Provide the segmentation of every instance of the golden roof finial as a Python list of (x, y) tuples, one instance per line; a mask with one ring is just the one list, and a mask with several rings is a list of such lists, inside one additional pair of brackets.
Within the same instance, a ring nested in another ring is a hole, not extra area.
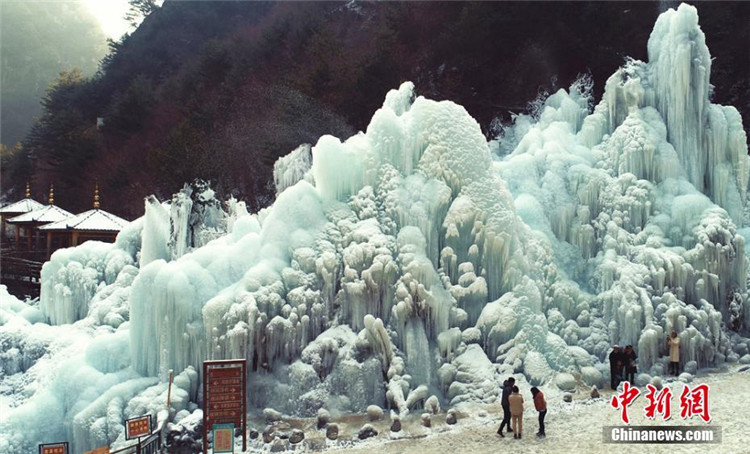
[(94, 209), (98, 209), (100, 208), (99, 195), (99, 191), (98, 184), (97, 182), (95, 186), (94, 199), (93, 207)]
[(31, 196), (30, 188), (30, 184), (27, 180), (26, 187), (26, 191), (25, 196), (26, 198), (30, 198)]
[(50, 184), (50, 188), (48, 204), (50, 205), (54, 205), (54, 191), (53, 184)]

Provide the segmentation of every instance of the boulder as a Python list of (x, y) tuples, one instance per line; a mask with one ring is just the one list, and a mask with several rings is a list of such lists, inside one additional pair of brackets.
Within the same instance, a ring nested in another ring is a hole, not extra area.
[(598, 390), (597, 386), (592, 386), (590, 393), (590, 397), (593, 399), (596, 399), (600, 397), (600, 394)]
[(331, 440), (336, 440), (338, 437), (339, 433), (339, 429), (337, 424), (333, 423), (329, 424), (326, 430), (326, 437)]
[(305, 437), (304, 432), (301, 430), (297, 429), (293, 429), (291, 435), (289, 439), (290, 443), (295, 444), (300, 443)]
[(262, 436), (264, 443), (270, 443), (276, 438), (275, 435), (275, 429), (273, 426), (267, 425), (262, 432)]
[(270, 452), (282, 452), (287, 450), (288, 442), (287, 440), (283, 440), (279, 438), (275, 439), (270, 448)]
[(266, 422), (273, 422), (280, 421), (282, 418), (282, 414), (279, 412), (271, 408), (267, 408), (263, 410), (263, 412)]
[(369, 421), (376, 421), (382, 418), (383, 416), (383, 412), (382, 408), (376, 405), (371, 405), (367, 407), (366, 411), (368, 418)]
[(421, 421), (423, 426), (427, 427), (431, 427), (431, 415), (428, 413), (423, 413), (421, 416)]
[(401, 422), (399, 418), (392, 419), (392, 423), (390, 429), (391, 432), (400, 432), (402, 428)]
[(564, 393), (563, 397), (563, 401), (566, 402), (572, 402), (572, 394), (570, 393)]
[(317, 415), (317, 427), (318, 429), (322, 429), (324, 427), (329, 423), (330, 419), (330, 415), (328, 411), (322, 408), (318, 410)]
[(358, 437), (361, 441), (362, 440), (378, 435), (378, 431), (371, 425), (370, 424), (366, 424), (359, 430)]

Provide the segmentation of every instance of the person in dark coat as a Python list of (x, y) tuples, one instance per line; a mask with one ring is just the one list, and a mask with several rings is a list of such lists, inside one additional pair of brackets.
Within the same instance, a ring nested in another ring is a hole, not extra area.
[(637, 370), (637, 355), (633, 349), (632, 345), (627, 345), (623, 353), (624, 361), (624, 375), (628, 381), (632, 384), (634, 383), (634, 377)]
[(515, 379), (513, 377), (509, 377), (503, 384), (501, 403), (503, 411), (503, 419), (499, 428), (497, 432), (498, 435), (504, 438), (503, 429), (507, 424), (507, 432), (514, 432), (511, 428), (511, 417), (509, 397), (513, 391), (513, 387), (515, 383)]
[(616, 344), (609, 356), (610, 365), (611, 389), (616, 390), (622, 380), (623, 362), (623, 358), (621, 348)]
[(536, 435), (541, 438), (545, 437), (545, 428), (544, 421), (547, 411), (546, 401), (543, 393), (536, 387), (532, 387), (531, 392), (535, 408), (538, 412), (539, 431)]

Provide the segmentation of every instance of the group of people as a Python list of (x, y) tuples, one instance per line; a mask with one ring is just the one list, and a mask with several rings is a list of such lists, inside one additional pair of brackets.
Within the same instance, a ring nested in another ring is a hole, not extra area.
[[(615, 345), (609, 356), (610, 366), (611, 388), (615, 390), (624, 379), (633, 384), (637, 367), (636, 365), (637, 355), (631, 345), (627, 345), (623, 350), (617, 345)], [(676, 331), (672, 331), (666, 342), (670, 358), (669, 373), (675, 376), (679, 375), (680, 365), (680, 340)]]
[(619, 345), (614, 345), (612, 351), (609, 356), (610, 366), (611, 389), (616, 389), (622, 381), (628, 381), (634, 384), (634, 378), (637, 371), (637, 355), (631, 344), (622, 349)]
[[(524, 399), (515, 383), (515, 378), (511, 377), (503, 382), (501, 403), (503, 411), (503, 419), (497, 433), (501, 437), (505, 438), (504, 431), (507, 427), (507, 433), (514, 433), (514, 439), (522, 439)], [(610, 362), (611, 388), (615, 390), (624, 379), (634, 384), (634, 378), (637, 371), (637, 355), (632, 345), (627, 345), (623, 350), (619, 345), (614, 345), (609, 357)], [(544, 420), (547, 412), (546, 401), (543, 393), (536, 386), (530, 389), (535, 408), (538, 412), (539, 429), (536, 437), (545, 437), (545, 427)], [(666, 341), (669, 349), (670, 361), (670, 374), (679, 375), (679, 356), (680, 340), (675, 330)]]
[[(503, 419), (497, 433), (501, 437), (505, 437), (503, 430), (507, 427), (507, 433), (514, 433), (514, 439), (518, 439), (522, 438), (523, 423), (524, 399), (515, 383), (515, 379), (511, 376), (503, 384), (501, 403), (503, 411)], [(544, 419), (547, 413), (546, 402), (544, 395), (536, 386), (530, 389), (535, 407), (539, 414), (539, 430), (536, 435), (539, 437), (545, 437), (545, 430)]]

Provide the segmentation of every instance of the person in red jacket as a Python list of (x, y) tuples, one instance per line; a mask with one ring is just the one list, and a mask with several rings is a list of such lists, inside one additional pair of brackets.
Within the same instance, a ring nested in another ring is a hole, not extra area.
[(535, 408), (539, 413), (539, 430), (536, 435), (541, 438), (541, 437), (545, 437), (545, 432), (544, 419), (546, 415), (547, 411), (546, 402), (544, 395), (537, 387), (532, 387), (531, 391)]

